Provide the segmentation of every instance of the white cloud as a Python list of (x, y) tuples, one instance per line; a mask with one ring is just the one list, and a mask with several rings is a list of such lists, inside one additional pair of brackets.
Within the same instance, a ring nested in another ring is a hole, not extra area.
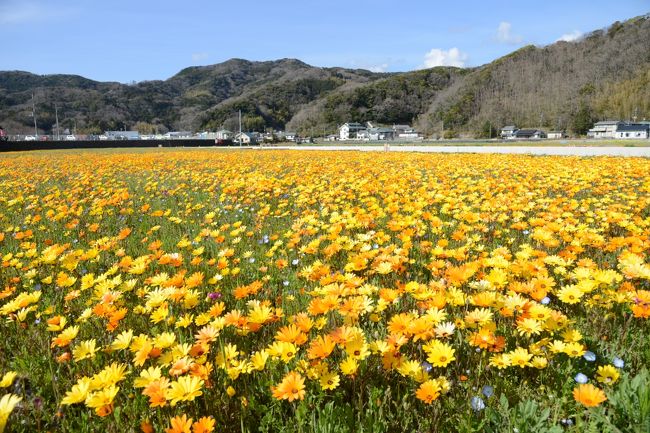
[(522, 36), (512, 33), (512, 24), (508, 22), (504, 21), (499, 24), (495, 37), (498, 42), (508, 44), (520, 44), (523, 40)]
[(458, 48), (454, 47), (446, 51), (441, 49), (435, 48), (426, 53), (423, 68), (432, 68), (438, 66), (445, 66), (464, 67), (469, 55), (465, 53), (461, 52)]
[(562, 41), (569, 42), (573, 42), (579, 40), (583, 35), (583, 33), (577, 30), (572, 31), (574, 32), (567, 33), (563, 35), (555, 41), (557, 42)]
[(21, 24), (27, 24), (40, 22), (57, 20), (71, 15), (75, 12), (73, 10), (59, 7), (53, 7), (50, 5), (41, 4), (34, 2), (8, 2), (0, 6), (0, 24), (6, 25)]
[(193, 62), (200, 62), (207, 59), (209, 56), (209, 54), (205, 52), (198, 52), (196, 53), (192, 53), (191, 58)]

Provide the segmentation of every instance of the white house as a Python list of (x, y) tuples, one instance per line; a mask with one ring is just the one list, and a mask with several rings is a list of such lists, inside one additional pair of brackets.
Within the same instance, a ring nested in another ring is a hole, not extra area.
[(340, 140), (344, 140), (355, 139), (357, 138), (357, 134), (361, 131), (365, 131), (366, 127), (358, 123), (350, 122), (351, 123), (346, 123), (339, 127), (339, 136)]
[(367, 141), (370, 140), (370, 134), (369, 129), (365, 129), (357, 131), (356, 135), (356, 139), (359, 140)]
[(623, 125), (623, 122), (617, 121), (601, 121), (595, 123), (593, 128), (588, 130), (587, 136), (590, 138), (614, 138), (617, 129), (619, 125)]
[(232, 138), (233, 134), (231, 131), (225, 129), (221, 129), (215, 133), (215, 138), (218, 140), (228, 140)]
[(333, 142), (338, 141), (339, 137), (338, 135), (334, 134), (329, 134), (331, 135), (327, 135), (324, 140), (329, 142)]
[(510, 125), (508, 126), (504, 126), (501, 130), (500, 135), (502, 139), (512, 139), (516, 138), (515, 134), (518, 130), (518, 128), (514, 125)]
[(620, 139), (648, 139), (650, 136), (650, 125), (646, 124), (622, 124), (617, 127), (615, 134), (615, 138)]
[(551, 131), (547, 133), (547, 138), (550, 139), (562, 139), (567, 137), (566, 133), (563, 131)]
[(108, 140), (140, 140), (140, 135), (138, 131), (105, 131), (104, 135), (106, 136)]
[(185, 139), (192, 138), (193, 134), (189, 131), (172, 131), (165, 133), (163, 137), (166, 139)]
[(256, 144), (257, 142), (255, 135), (251, 133), (241, 132), (243, 133), (237, 133), (234, 138), (234, 142), (238, 144), (240, 144), (240, 143), (245, 145)]

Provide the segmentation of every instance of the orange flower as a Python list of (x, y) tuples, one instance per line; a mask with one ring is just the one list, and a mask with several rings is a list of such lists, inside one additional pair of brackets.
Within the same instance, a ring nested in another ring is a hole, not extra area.
[(310, 346), (308, 350), (308, 359), (323, 359), (328, 357), (334, 349), (336, 344), (330, 336), (326, 335), (324, 336), (320, 336), (311, 341)]
[(590, 384), (582, 384), (573, 389), (573, 394), (574, 398), (577, 402), (582, 404), (587, 407), (594, 407), (607, 400), (605, 393), (600, 389)]
[(213, 432), (215, 424), (215, 419), (211, 417), (202, 417), (196, 422), (192, 425), (192, 429), (193, 433), (209, 433)]
[(121, 230), (118, 235), (118, 239), (122, 240), (129, 236), (132, 230), (129, 228), (125, 228)]
[(147, 420), (141, 422), (140, 427), (142, 433), (154, 433), (154, 430), (152, 424)]
[(175, 418), (170, 419), (170, 428), (165, 429), (165, 433), (191, 433), (192, 422), (192, 418), (188, 418), (184, 413), (182, 417), (178, 416), (174, 417)]
[(425, 403), (430, 404), (439, 397), (441, 389), (438, 382), (434, 380), (428, 380), (420, 385), (420, 386), (416, 392), (416, 397)]
[(280, 384), (272, 388), (273, 397), (280, 400), (281, 399), (289, 400), (289, 402), (296, 400), (303, 400), (305, 396), (305, 391), (304, 378), (299, 373), (292, 371), (286, 375)]

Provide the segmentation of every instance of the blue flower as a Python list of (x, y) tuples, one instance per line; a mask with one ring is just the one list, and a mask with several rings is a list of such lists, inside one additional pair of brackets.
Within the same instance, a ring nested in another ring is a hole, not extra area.
[(474, 396), (473, 398), (472, 396), (470, 403), (473, 410), (478, 412), (484, 409), (485, 409), (485, 404), (483, 400), (479, 397), (478, 396)]
[(421, 363), (421, 366), (424, 371), (428, 373), (429, 372), (431, 371), (433, 367), (432, 364), (429, 363), (425, 361)]
[(596, 356), (593, 352), (589, 351), (586, 351), (583, 356), (584, 359), (590, 362), (592, 362), (596, 360)]
[(494, 389), (493, 387), (489, 385), (485, 385), (482, 389), (482, 393), (486, 398), (490, 398), (494, 393)]
[(588, 377), (582, 373), (578, 373), (574, 378), (575, 382), (579, 383), (580, 384), (584, 384), (588, 382)]
[(547, 296), (545, 296), (540, 302), (542, 303), (540, 304), (546, 305), (550, 303), (550, 298)]
[(618, 357), (614, 357), (613, 362), (613, 364), (615, 367), (620, 369), (624, 367), (625, 363), (622, 359)]

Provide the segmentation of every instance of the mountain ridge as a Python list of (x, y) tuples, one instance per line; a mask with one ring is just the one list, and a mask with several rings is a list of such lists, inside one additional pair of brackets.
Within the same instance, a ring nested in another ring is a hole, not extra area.
[(646, 48), (650, 35), (650, 17), (644, 15), (591, 32), (577, 41), (561, 41), (541, 47), (528, 45), (484, 65), (468, 68), (440, 67), (407, 72), (377, 73), (361, 69), (311, 66), (297, 59), (256, 61), (234, 58), (218, 64), (186, 67), (166, 80), (152, 80), (129, 84), (96, 81), (73, 74), (38, 75), (23, 71), (0, 71), (0, 124), (13, 133), (33, 132), (32, 91), (36, 101), (37, 121), (42, 133), (49, 133), (55, 124), (55, 103), (58, 109), (61, 127), (91, 133), (114, 129), (139, 129), (143, 132), (235, 128), (237, 112), (242, 111), (245, 130), (288, 129), (312, 135), (334, 132), (336, 126), (347, 121), (412, 124), (427, 135), (434, 136), (468, 134), (476, 136), (491, 136), (498, 127), (511, 123), (584, 133), (585, 125), (600, 118), (650, 118), (650, 51)]

